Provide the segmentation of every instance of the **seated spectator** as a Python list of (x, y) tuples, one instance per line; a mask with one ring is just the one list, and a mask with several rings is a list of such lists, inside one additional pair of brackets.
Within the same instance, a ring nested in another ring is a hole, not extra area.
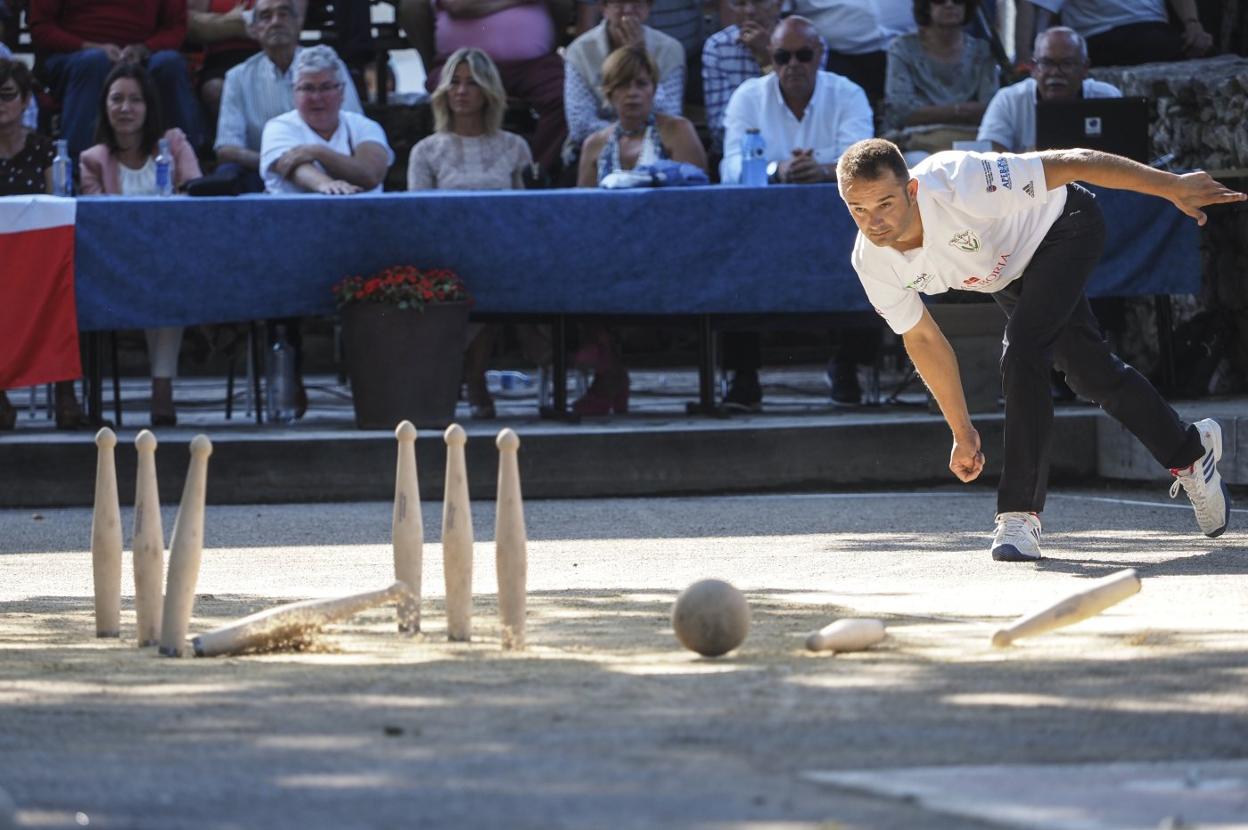
[[(24, 113), (32, 96), (32, 81), (28, 68), (19, 61), (0, 57), (0, 197), (33, 194), (52, 193), (52, 161), (55, 155), (54, 141), (35, 132), (25, 122)], [(76, 398), (73, 380), (56, 381), (54, 410), (57, 429), (79, 429), (90, 425)], [(0, 389), (0, 430), (13, 430), (17, 419), (17, 410), (9, 401), (4, 391)]]
[[(747, 130), (758, 129), (765, 143), (771, 180), (799, 184), (835, 182), (837, 160), (849, 145), (873, 135), (873, 113), (862, 88), (844, 77), (820, 69), (824, 50), (819, 33), (808, 19), (796, 16), (783, 19), (772, 32), (770, 45), (775, 72), (743, 82), (730, 97), (725, 114), (724, 157), (719, 168), (723, 183), (740, 182), (742, 165), (741, 141)], [(722, 339), (724, 368), (734, 373), (725, 401), (725, 409), (756, 411), (761, 407), (762, 393), (757, 374), (762, 362), (759, 335), (754, 332), (727, 332)], [(861, 398), (856, 366), (874, 358), (872, 350), (858, 351), (879, 337), (879, 325), (873, 321), (872, 331), (862, 338), (843, 330), (843, 342), (831, 371), (833, 402), (857, 405)]]
[[(523, 188), (523, 176), (532, 162), (530, 150), (522, 138), (501, 129), (506, 103), (506, 95), (496, 67), (483, 50), (461, 49), (452, 54), (444, 66), (441, 80), (431, 99), (436, 132), (420, 141), (411, 152), (408, 169), (408, 189), (499, 190)], [(471, 417), (482, 419), (495, 417), (495, 406), (486, 382), (486, 369), (500, 326), (475, 324), (464, 361)], [(536, 332), (532, 326), (523, 326), (522, 338)], [(536, 357), (539, 364), (545, 362), (544, 348)]]
[(610, 103), (602, 92), (603, 64), (608, 55), (621, 47), (639, 45), (653, 56), (659, 73), (654, 99), (654, 110), (659, 113), (681, 115), (685, 80), (685, 53), (678, 41), (646, 25), (652, 0), (605, 0), (603, 22), (574, 40), (566, 51), (564, 106), (568, 128), (568, 147), (571, 152), (565, 153), (566, 162), (575, 158), (575, 151), (590, 134), (605, 127), (615, 119)]
[[(248, 31), (263, 50), (226, 72), (216, 136), (215, 148), (220, 165), (214, 175), (223, 178), (238, 178), (244, 191), (263, 191), (264, 184), (259, 175), (261, 139), (265, 126), (270, 120), (295, 108), (293, 62), (303, 50), (298, 44), (302, 21), (297, 3), (293, 0), (257, 0)], [(349, 84), (344, 90), (343, 110), (361, 114), (363, 110), (355, 86)], [(346, 77), (348, 68), (339, 61), (340, 76)]]
[[(33, 83), (31, 83), (32, 94), (26, 96), (27, 102), (23, 111), (22, 122), (23, 126), (32, 131), (38, 129), (38, 109), (33, 90)], [(12, 53), (6, 44), (0, 41), (0, 59), (12, 59)]]
[(738, 21), (709, 36), (703, 48), (701, 64), (707, 125), (712, 137), (714, 150), (719, 153), (723, 152), (725, 110), (731, 95), (745, 81), (768, 74), (773, 70), (770, 42), (772, 32), (779, 20), (783, 0), (732, 0), (731, 6)]
[(965, 25), (975, 13), (978, 0), (916, 0), (913, 11), (919, 32), (898, 36), (889, 48), (885, 98), (884, 127), (891, 131), (901, 131), (896, 141), (908, 154), (907, 161), (913, 164), (929, 153), (950, 149), (954, 140), (972, 140), (988, 103), (998, 88), (998, 69), (987, 41), (966, 34)]
[[(578, 187), (594, 187), (611, 173), (666, 159), (688, 163), (706, 169), (705, 151), (691, 123), (683, 117), (654, 113), (658, 67), (644, 46), (635, 43), (612, 52), (603, 65), (602, 92), (618, 116), (615, 123), (592, 134), (584, 141), (579, 164)], [(628, 411), (629, 377), (620, 360), (618, 349), (606, 327), (586, 328), (587, 345), (578, 352), (577, 363), (595, 370), (593, 382), (585, 394), (573, 404), (573, 411), (580, 415), (603, 415)]]
[[(700, 85), (700, 59), (706, 36), (706, 26), (704, 21), (703, 4), (700, 0), (651, 0), (649, 16), (645, 25), (679, 41), (685, 54), (686, 76), (685, 101), (698, 104), (703, 100)], [(580, 36), (598, 24), (603, 15), (604, 3), (600, 0), (577, 0), (576, 35)]]
[[(1214, 40), (1201, 23), (1196, 0), (1169, 0), (1183, 27), (1182, 35), (1170, 26), (1165, 0), (1018, 0), (1019, 10), (1016, 39), (1021, 44), (1030, 44), (1034, 33), (1045, 28), (1034, 20), (1060, 13), (1062, 25), (1077, 31), (1086, 41), (1090, 63), (1094, 66), (1117, 66), (1159, 61), (1174, 61), (1201, 56), (1211, 52)], [(1025, 60), (1030, 56), (1020, 47), (1019, 61)]]
[(269, 121), (262, 134), (259, 171), (269, 193), (296, 193), (315, 192), (330, 195), (344, 195), (362, 192), (381, 192), (385, 174), (394, 157), (382, 128), (378, 123), (358, 114), (341, 110), (349, 77), (342, 72), (341, 63), (332, 49), (326, 46), (315, 46), (300, 52), (293, 65), (295, 109)]
[(912, 0), (793, 0), (788, 8), (792, 13), (809, 19), (827, 44), (826, 67), (829, 71), (842, 75), (862, 87), (873, 107), (877, 107), (884, 95), (887, 58), (886, 50), (897, 35), (915, 32)]
[(557, 52), (557, 33), (567, 22), (572, 14), (571, 0), (399, 0), (399, 20), (411, 44), (417, 49), (428, 71), (427, 88), (432, 92), (439, 84), (441, 67), (452, 53), (461, 47), (474, 47), (486, 52), (496, 64), (508, 95), (523, 102), (537, 112), (537, 126), (529, 142), (535, 159), (549, 175), (555, 175), (561, 168), (561, 152), (567, 133), (563, 107), (564, 62)]
[(188, 43), (203, 47), (203, 61), (197, 74), (200, 98), (209, 116), (209, 126), (216, 123), (220, 106), (224, 78), (228, 70), (248, 59), (258, 51), (258, 45), (250, 35), (248, 22), (255, 0), (188, 0)]
[(1087, 78), (1089, 63), (1086, 45), (1079, 33), (1067, 27), (1054, 27), (1042, 32), (1036, 41), (1032, 77), (1001, 89), (990, 100), (977, 134), (978, 140), (991, 142), (994, 150), (1001, 152), (1024, 152), (1034, 150), (1036, 142), (1036, 105), (1038, 100), (1066, 100), (1080, 98), (1121, 97), (1121, 91), (1109, 84)]
[[(176, 127), (164, 132), (160, 100), (151, 76), (139, 63), (121, 62), (106, 77), (98, 105), (96, 144), (82, 153), (79, 162), (82, 195), (157, 196), (155, 159), (160, 138), (166, 139), (173, 159), (173, 179), (177, 188), (202, 174), (195, 154), (183, 132)], [(177, 423), (172, 384), (175, 377), (182, 336), (182, 327), (162, 327), (146, 330), (146, 334), (152, 378), (150, 416), (153, 427)]]
[(180, 48), (186, 36), (186, 0), (32, 0), (29, 15), (32, 39), (37, 55), (36, 70), (62, 104), (61, 134), (67, 139), (70, 153), (76, 156), (90, 143), (95, 127), (95, 103), (103, 98), (104, 82), (113, 68), (120, 63), (140, 63), (149, 69), (171, 124), (182, 129), (194, 148), (204, 144), (203, 121)]

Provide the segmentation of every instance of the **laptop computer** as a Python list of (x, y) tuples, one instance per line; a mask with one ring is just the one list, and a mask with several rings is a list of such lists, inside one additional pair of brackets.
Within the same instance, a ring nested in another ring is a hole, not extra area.
[(1146, 164), (1151, 160), (1149, 134), (1149, 99), (1141, 97), (1118, 98), (1086, 98), (1062, 101), (1038, 101), (1036, 112), (1036, 149), (1088, 148), (1118, 154)]

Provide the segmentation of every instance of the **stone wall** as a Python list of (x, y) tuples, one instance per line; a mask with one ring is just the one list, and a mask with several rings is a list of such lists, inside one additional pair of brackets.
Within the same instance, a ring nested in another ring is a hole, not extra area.
[(1172, 167), (1223, 170), (1248, 168), (1248, 59), (1228, 55), (1212, 58), (1180, 62), (1145, 64), (1140, 66), (1099, 68), (1092, 71), (1092, 77), (1118, 86), (1125, 95), (1147, 97), (1153, 104), (1153, 117), (1150, 124), (1153, 158), (1174, 152)]

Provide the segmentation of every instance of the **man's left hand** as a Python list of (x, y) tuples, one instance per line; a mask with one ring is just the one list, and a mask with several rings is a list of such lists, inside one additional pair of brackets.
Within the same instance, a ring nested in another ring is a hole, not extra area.
[(316, 192), (327, 195), (349, 195), (361, 192), (361, 188), (348, 182), (340, 180), (330, 180), (317, 185)]
[(1198, 20), (1191, 20), (1185, 25), (1183, 37), (1183, 45), (1185, 53), (1188, 57), (1198, 57), (1206, 54), (1213, 48), (1213, 38), (1203, 27)]
[(1173, 178), (1170, 190), (1166, 195), (1178, 209), (1196, 220), (1202, 227), (1207, 221), (1207, 216), (1200, 208), (1210, 205), (1240, 202), (1248, 199), (1248, 195), (1232, 190), (1214, 179), (1203, 170), (1190, 173), (1178, 175)]
[(142, 64), (150, 57), (151, 51), (144, 44), (136, 43), (124, 47), (121, 51), (120, 62), (127, 63)]
[(783, 172), (783, 182), (803, 184), (821, 182), (824, 178), (823, 167), (813, 158), (813, 149), (799, 149), (793, 150), (793, 156), (789, 161), (787, 167)]

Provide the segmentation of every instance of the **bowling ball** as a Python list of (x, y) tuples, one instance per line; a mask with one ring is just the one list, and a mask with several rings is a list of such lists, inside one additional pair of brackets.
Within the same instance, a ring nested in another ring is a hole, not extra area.
[(744, 595), (729, 583), (716, 579), (706, 579), (691, 584), (678, 597), (672, 610), (672, 624), (677, 638), (683, 646), (704, 656), (713, 657), (722, 655), (738, 647), (746, 638), (750, 624), (750, 611)]

